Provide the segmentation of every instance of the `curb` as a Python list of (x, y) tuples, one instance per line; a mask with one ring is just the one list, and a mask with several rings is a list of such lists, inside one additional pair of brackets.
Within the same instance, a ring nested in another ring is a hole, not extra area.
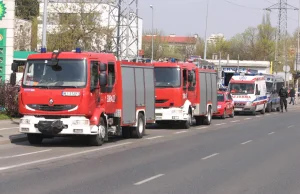
[(26, 135), (22, 134), (18, 134), (20, 135), (13, 135), (8, 138), (10, 139), (0, 140), (0, 145), (2, 145), (14, 143), (23, 142), (28, 140)]

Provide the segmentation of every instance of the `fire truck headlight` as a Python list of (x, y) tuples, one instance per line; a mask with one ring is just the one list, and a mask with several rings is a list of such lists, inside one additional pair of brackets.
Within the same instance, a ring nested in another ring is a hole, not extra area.
[(73, 120), (72, 125), (89, 125), (90, 124), (89, 120)]
[(31, 123), (29, 119), (20, 119), (20, 124), (30, 124)]
[(223, 106), (219, 105), (217, 107), (218, 109), (222, 109), (220, 108)]

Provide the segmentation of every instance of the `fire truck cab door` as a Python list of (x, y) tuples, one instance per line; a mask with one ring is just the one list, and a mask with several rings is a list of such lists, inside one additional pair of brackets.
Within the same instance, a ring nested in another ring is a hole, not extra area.
[(116, 63), (114, 62), (108, 62), (107, 74), (108, 76), (108, 83), (105, 90), (106, 96), (106, 108), (108, 112), (115, 112), (116, 106), (116, 102), (117, 98), (116, 93), (116, 86), (115, 88), (116, 80)]
[(90, 96), (89, 105), (89, 110), (92, 110), (97, 107), (96, 106), (100, 105), (100, 98), (99, 75), (99, 65), (98, 61), (92, 61), (91, 59), (90, 64), (90, 93), (92, 94), (88, 96)]
[(196, 101), (196, 70), (194, 69), (190, 70), (188, 70), (188, 98), (190, 102), (191, 100), (192, 104)]

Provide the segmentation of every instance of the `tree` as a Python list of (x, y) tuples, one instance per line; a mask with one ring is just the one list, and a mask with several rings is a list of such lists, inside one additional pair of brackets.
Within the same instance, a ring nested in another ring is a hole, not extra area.
[(51, 8), (55, 10), (57, 14), (50, 14), (49, 21), (57, 26), (48, 31), (48, 35), (47, 46), (49, 50), (53, 50), (58, 49), (62, 51), (68, 50), (72, 50), (77, 47), (81, 47), (85, 50), (98, 51), (104, 50), (107, 45), (107, 39), (112, 37), (112, 29), (102, 26), (101, 14), (100, 10), (103, 8), (101, 3), (87, 3), (83, 0), (81, 0), (77, 3), (61, 3), (53, 4)]
[(15, 22), (15, 29), (14, 49), (16, 50), (27, 51), (31, 49), (31, 22), (18, 19), (16, 19)]
[(16, 3), (16, 16), (22, 19), (31, 20), (39, 15), (39, 4), (38, 0), (17, 0)]

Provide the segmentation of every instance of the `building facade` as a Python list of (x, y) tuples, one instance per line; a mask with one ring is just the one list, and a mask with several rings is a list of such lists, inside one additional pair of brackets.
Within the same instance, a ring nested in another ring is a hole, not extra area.
[(219, 34), (211, 34), (207, 40), (207, 43), (210, 44), (216, 44), (217, 41), (221, 39), (224, 40), (225, 40), (225, 36), (221, 33), (217, 33)]
[(11, 72), (11, 65), (13, 61), (14, 39), (14, 30), (15, 8), (15, 0), (0, 0), (0, 81), (4, 81), (9, 80)]

